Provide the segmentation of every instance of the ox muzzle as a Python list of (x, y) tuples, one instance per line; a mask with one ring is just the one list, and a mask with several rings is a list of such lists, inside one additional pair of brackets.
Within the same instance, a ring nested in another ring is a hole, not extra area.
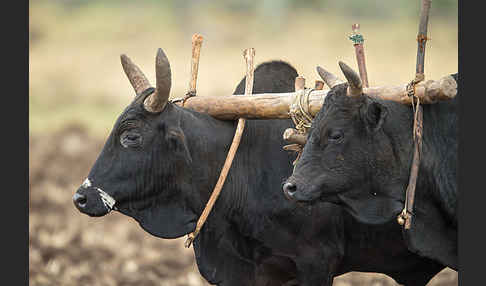
[(107, 214), (112, 210), (116, 210), (115, 203), (116, 205), (116, 200), (100, 188), (93, 185), (91, 181), (87, 178), (73, 196), (73, 202), (76, 208), (81, 212), (90, 216), (96, 217), (103, 216)]
[(287, 199), (291, 201), (302, 202), (310, 202), (314, 201), (318, 199), (321, 193), (318, 186), (312, 184), (294, 175), (292, 175), (286, 180), (282, 186), (283, 193)]

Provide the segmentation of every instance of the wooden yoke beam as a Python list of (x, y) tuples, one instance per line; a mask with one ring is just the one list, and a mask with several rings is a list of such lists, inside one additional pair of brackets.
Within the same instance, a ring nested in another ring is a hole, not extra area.
[[(295, 92), (288, 93), (269, 93), (235, 96), (200, 96), (187, 98), (184, 107), (203, 113), (206, 113), (216, 118), (224, 120), (235, 120), (239, 118), (254, 119), (286, 119), (290, 118), (289, 109), (294, 100)], [(432, 104), (442, 100), (449, 100), (455, 97), (457, 90), (457, 82), (449, 75), (437, 80), (431, 80), (418, 83), (415, 88), (415, 95), (420, 98), (420, 104)], [(385, 100), (390, 100), (409, 105), (412, 104), (412, 98), (408, 96), (407, 84), (396, 86), (391, 86), (363, 88), (363, 92), (367, 95), (381, 98)], [(309, 96), (309, 110), (311, 115), (315, 116), (320, 109), (329, 90), (313, 90)], [(181, 105), (181, 102), (175, 103)]]

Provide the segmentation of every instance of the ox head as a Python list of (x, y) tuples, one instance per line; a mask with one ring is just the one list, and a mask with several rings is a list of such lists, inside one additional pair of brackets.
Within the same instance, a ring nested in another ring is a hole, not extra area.
[(327, 84), (333, 78), (330, 90), (321, 109), (313, 121), (303, 153), (296, 166), (292, 175), (282, 187), (286, 197), (297, 201), (310, 203), (321, 200), (336, 203), (342, 205), (354, 214), (367, 214), (359, 218), (362, 221), (377, 223), (394, 218), (404, 205), (397, 199), (390, 199), (389, 193), (382, 191), (390, 187), (403, 194), (403, 181), (394, 173), (399, 160), (384, 128), (389, 112), (389, 105), (382, 100), (369, 97), (363, 94), (362, 84), (359, 75), (344, 63), (338, 63), (348, 83), (344, 83), (321, 68), (317, 70)]
[(192, 179), (191, 156), (181, 124), (180, 109), (168, 101), (171, 84), (171, 70), (167, 57), (160, 48), (156, 57), (156, 88), (152, 87), (140, 69), (125, 55), (121, 56), (122, 66), (136, 93), (135, 98), (119, 117), (100, 154), (85, 181), (73, 196), (73, 203), (79, 211), (90, 216), (104, 216), (113, 209), (136, 219), (144, 229), (153, 235), (165, 238), (173, 238), (181, 236), (194, 229), (197, 216), (189, 203), (189, 192)]

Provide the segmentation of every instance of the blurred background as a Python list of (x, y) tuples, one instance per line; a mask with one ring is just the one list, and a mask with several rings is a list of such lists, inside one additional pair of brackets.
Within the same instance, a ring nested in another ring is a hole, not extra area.
[[(337, 60), (342, 60), (357, 70), (353, 44), (348, 38), (351, 34), (351, 24), (360, 23), (363, 36), (368, 75), (370, 85), (397, 84), (408, 82), (415, 76), (416, 41), (419, 19), (420, 1), (402, 0), (330, 0), (190, 1), (148, 1), (30, 0), (29, 5), (29, 215), (29, 285), (209, 285), (199, 276), (192, 249), (183, 248), (184, 238), (172, 240), (157, 239), (142, 230), (135, 221), (115, 212), (103, 218), (91, 218), (78, 212), (71, 202), (72, 195), (85, 178), (101, 149), (117, 117), (132, 99), (134, 92), (122, 69), (119, 56), (124, 52), (142, 69), (151, 82), (155, 83), (155, 56), (157, 48), (162, 47), (170, 60), (172, 71), (172, 97), (182, 97), (187, 90), (190, 72), (191, 35), (198, 32), (204, 36), (197, 85), (198, 95), (230, 95), (245, 73), (245, 63), (241, 52), (250, 46), (256, 49), (256, 64), (273, 59), (285, 60), (294, 66), (310, 85), (319, 78), (315, 70), (317, 64), (340, 76)], [(430, 14), (425, 65), (426, 79), (435, 79), (458, 71), (458, 2), (451, 0), (433, 1)], [(335, 286), (369, 285), (398, 285), (390, 278), (382, 274), (353, 272), (334, 278)], [(427, 285), (458, 285), (456, 272), (446, 268)]]

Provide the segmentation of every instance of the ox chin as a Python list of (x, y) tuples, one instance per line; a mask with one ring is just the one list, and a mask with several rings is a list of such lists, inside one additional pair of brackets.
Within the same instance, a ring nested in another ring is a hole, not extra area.
[(300, 191), (298, 191), (293, 194), (292, 199), (298, 202), (309, 203), (313, 203), (317, 201), (320, 197), (318, 193), (310, 191), (307, 192), (304, 190)]
[(321, 194), (319, 197), (319, 201), (323, 202), (327, 202), (332, 203), (337, 205), (341, 205), (343, 204), (342, 201), (337, 194), (333, 193), (331, 194)]
[(302, 203), (311, 204), (317, 203), (320, 202), (325, 202), (332, 203), (337, 205), (341, 205), (343, 201), (341, 201), (336, 193), (327, 193), (319, 191), (311, 191), (307, 192), (303, 191), (295, 194), (293, 198), (298, 202)]

